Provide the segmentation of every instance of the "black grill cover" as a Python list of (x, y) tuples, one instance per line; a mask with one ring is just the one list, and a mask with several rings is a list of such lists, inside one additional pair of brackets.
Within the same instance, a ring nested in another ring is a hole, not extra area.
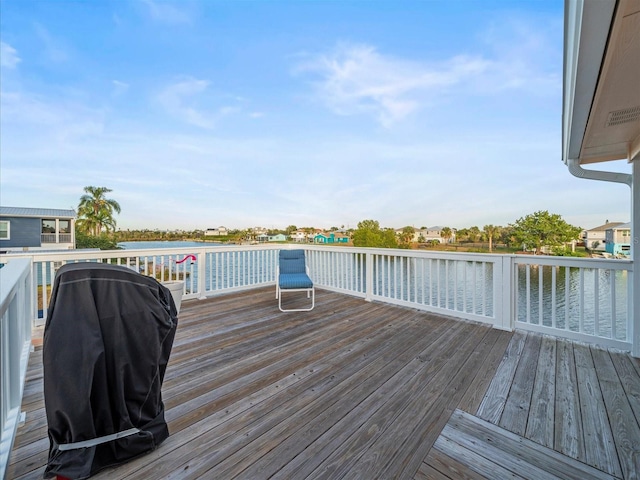
[[(169, 434), (164, 417), (161, 388), (177, 325), (177, 312), (170, 291), (153, 278), (141, 275), (125, 267), (94, 263), (65, 264), (56, 274), (44, 333), (43, 350), (45, 405), (50, 443), (49, 457), (44, 478), (52, 478), (58, 475), (73, 479), (84, 479), (104, 468), (122, 463), (157, 447)], [(141, 432), (94, 446), (60, 450), (60, 445), (85, 441), (129, 430), (137, 427)]]

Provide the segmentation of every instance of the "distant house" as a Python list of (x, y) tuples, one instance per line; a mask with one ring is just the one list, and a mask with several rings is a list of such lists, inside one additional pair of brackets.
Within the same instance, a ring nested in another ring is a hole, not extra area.
[(625, 223), (606, 229), (606, 246), (605, 251), (610, 254), (616, 256), (624, 255), (625, 256), (629, 256), (631, 251), (631, 223)]
[(205, 236), (225, 236), (229, 235), (227, 227), (221, 226), (217, 228), (208, 228), (204, 233)]
[(323, 233), (319, 233), (314, 236), (314, 243), (321, 244), (333, 243), (333, 234), (325, 233), (327, 232), (321, 232)]
[(582, 237), (586, 249), (594, 251), (606, 251), (606, 232), (607, 230), (623, 224), (623, 222), (609, 222), (597, 227), (582, 232)]
[(309, 240), (308, 239), (307, 233), (301, 230), (293, 231), (290, 237), (292, 241), (300, 243), (305, 243)]
[[(435, 240), (440, 243), (444, 243), (447, 241), (441, 235), (443, 227), (435, 226), (424, 229), (416, 230), (413, 240), (415, 242), (427, 243)], [(452, 239), (456, 238), (453, 236), (454, 232), (452, 228)]]
[(314, 243), (321, 244), (346, 243), (348, 243), (349, 239), (347, 235), (343, 233), (333, 232), (323, 232), (317, 233), (314, 237)]
[(334, 234), (335, 243), (345, 243), (345, 244), (349, 242), (350, 238), (346, 233), (336, 232)]
[(282, 242), (287, 241), (288, 237), (286, 235), (282, 234), (278, 234), (274, 235), (269, 235), (268, 237), (268, 241), (271, 242)]
[(6, 207), (0, 207), (0, 251), (5, 252), (18, 251), (41, 250), (75, 249), (75, 226), (76, 214), (75, 210), (40, 208)]

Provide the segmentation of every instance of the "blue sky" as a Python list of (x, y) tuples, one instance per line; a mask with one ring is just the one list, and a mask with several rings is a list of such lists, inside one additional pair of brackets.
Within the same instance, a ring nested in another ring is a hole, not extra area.
[[(629, 221), (630, 192), (626, 186), (572, 178), (561, 159), (563, 1), (365, 1), (162, 1), (158, 0), (66, 1), (0, 0), (0, 202), (5, 206), (75, 208), (86, 185), (109, 187), (123, 210), (116, 218), (119, 228), (227, 228), (307, 226), (356, 226), (360, 220), (373, 219), (388, 227), (505, 225), (537, 210), (549, 210), (575, 225), (590, 229), (607, 221)], [(598, 168), (629, 172), (627, 162), (610, 162)]]

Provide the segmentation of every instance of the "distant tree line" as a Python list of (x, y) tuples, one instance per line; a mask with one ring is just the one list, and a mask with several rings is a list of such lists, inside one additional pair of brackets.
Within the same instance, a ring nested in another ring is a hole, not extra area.
[[(506, 226), (485, 225), (482, 230), (476, 226), (455, 230), (455, 240), (457, 244), (470, 243), (470, 244), (488, 242), (489, 252), (493, 251), (494, 245), (498, 243), (506, 246), (526, 249), (540, 254), (544, 247), (549, 248), (557, 255), (571, 254), (566, 245), (577, 240), (582, 229), (568, 224), (559, 214), (552, 214), (547, 211), (538, 211), (520, 218), (513, 223)], [(373, 220), (364, 220), (358, 224), (358, 228), (352, 234), (353, 245), (358, 247), (411, 248), (416, 231), (414, 227), (407, 226), (397, 235), (392, 228), (381, 228), (378, 221)], [(441, 237), (447, 242), (453, 237), (453, 230), (449, 227), (443, 227), (440, 233)]]
[[(115, 214), (122, 212), (118, 201), (105, 196), (113, 190), (106, 187), (86, 186), (77, 207), (78, 217), (76, 223), (76, 248), (89, 248), (115, 249), (119, 241), (145, 241), (200, 240), (208, 239), (203, 230), (184, 231), (148, 230), (150, 229), (136, 230), (116, 231)], [(516, 245), (539, 254), (543, 247), (551, 248), (555, 254), (567, 254), (566, 244), (578, 239), (582, 228), (573, 226), (564, 221), (560, 215), (552, 214), (547, 211), (538, 211), (518, 219), (514, 223), (507, 226), (485, 225), (482, 230), (476, 226), (459, 229), (455, 232), (456, 243), (468, 243), (487, 242), (491, 252), (495, 243), (500, 243), (508, 247)], [(416, 231), (414, 227), (406, 225), (398, 235), (393, 228), (382, 228), (377, 220), (368, 219), (358, 223), (357, 229), (348, 231), (355, 247), (402, 248), (412, 248)], [(239, 230), (229, 230), (228, 235), (215, 237), (216, 241), (239, 243), (245, 241), (255, 241), (256, 233), (252, 229)], [(299, 230), (312, 235), (316, 230), (313, 226), (300, 228), (290, 224), (285, 230), (272, 229), (267, 231), (268, 235), (284, 234), (289, 235)], [(450, 227), (443, 227), (439, 234), (447, 243), (455, 234)], [(337, 227), (332, 227), (330, 231), (341, 230)]]

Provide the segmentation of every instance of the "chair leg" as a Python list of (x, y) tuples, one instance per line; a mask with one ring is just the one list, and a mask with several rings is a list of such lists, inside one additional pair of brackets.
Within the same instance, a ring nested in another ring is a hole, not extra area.
[[(280, 289), (278, 289), (277, 290), (278, 305), (281, 312), (304, 312), (313, 310), (315, 306), (315, 288), (312, 287), (311, 289), (306, 289), (307, 294), (307, 298), (311, 298), (311, 307), (303, 309), (283, 309), (281, 304), (282, 300), (282, 295), (283, 291)], [(303, 291), (301, 289), (297, 291)], [(278, 290), (280, 291), (278, 296)]]

